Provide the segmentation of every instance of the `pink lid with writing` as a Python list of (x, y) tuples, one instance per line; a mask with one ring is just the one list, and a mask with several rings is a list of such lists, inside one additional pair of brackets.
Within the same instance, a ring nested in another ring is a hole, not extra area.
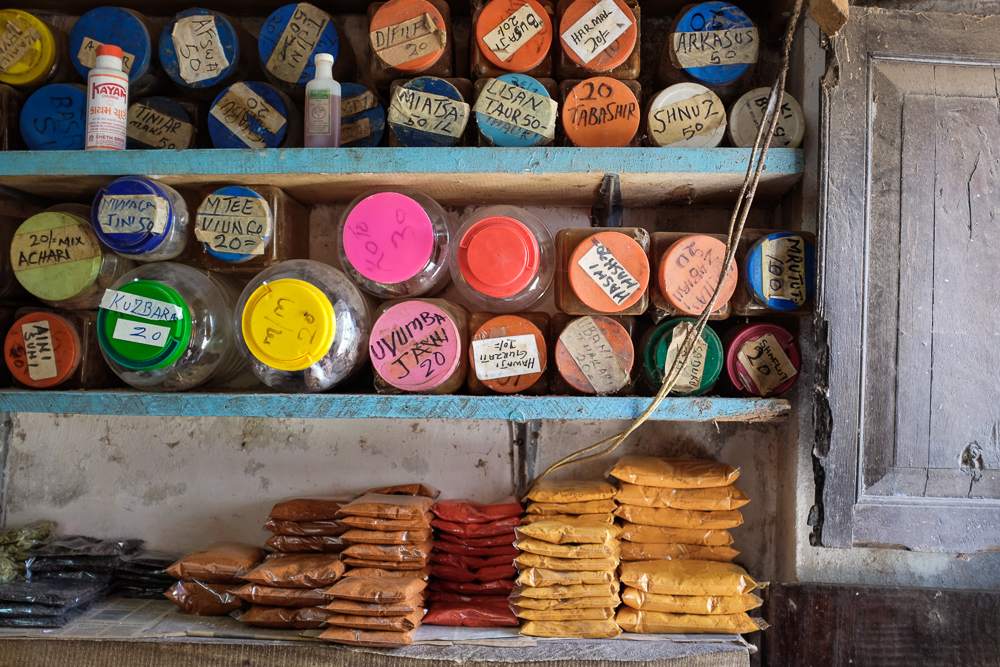
[(413, 278), (425, 267), (431, 256), (434, 244), (434, 230), (429, 216), (419, 203), (400, 193), (386, 192), (374, 194), (362, 200), (351, 210), (345, 222), (343, 237), (344, 251), (349, 261), (358, 272), (370, 280), (380, 283), (399, 283)]
[(459, 367), (461, 339), (455, 322), (443, 310), (432, 304), (417, 300), (399, 303), (387, 309), (376, 321), (370, 339), (370, 357), (376, 372), (391, 385), (401, 390), (415, 392), (432, 390), (447, 380)]

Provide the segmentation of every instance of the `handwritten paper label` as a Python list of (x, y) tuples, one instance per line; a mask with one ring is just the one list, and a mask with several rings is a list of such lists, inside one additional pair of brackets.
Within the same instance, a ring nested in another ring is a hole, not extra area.
[(33, 380), (38, 381), (54, 378), (58, 375), (57, 364), (51, 334), (51, 326), (49, 320), (40, 320), (33, 322), (26, 323), (21, 326), (25, 355), (29, 377)]
[(774, 239), (765, 239), (761, 245), (761, 280), (763, 295), (766, 301), (774, 298), (792, 301), (799, 307), (806, 302), (807, 294), (805, 268), (805, 241), (801, 237), (793, 235)]
[(377, 101), (372, 91), (366, 90), (363, 94), (353, 96), (341, 99), (341, 116), (342, 118), (354, 115), (373, 108), (377, 107)]
[(454, 323), (439, 307), (417, 301), (411, 301), (398, 304), (388, 309), (377, 321), (370, 342), (370, 355), (374, 366), (379, 375), (394, 386), (411, 391), (431, 389), (438, 386), (448, 378), (456, 366), (456, 360), (459, 353), (459, 333)]
[(297, 83), (309, 61), (330, 19), (327, 13), (308, 3), (300, 3), (295, 6), (293, 14), (278, 40), (266, 64), (266, 70), (280, 80), (290, 83)]
[[(7, 21), (4, 31), (0, 36), (0, 73), (5, 73), (13, 66), (27, 59), (29, 52), (42, 37), (34, 26), (19, 17)], [(24, 65), (32, 66), (39, 56), (36, 56)]]
[(428, 12), (411, 19), (369, 32), (369, 40), (376, 55), (385, 66), (394, 67), (431, 54), (445, 48), (447, 37), (445, 30), (437, 28), (433, 18)]
[(358, 141), (372, 135), (371, 123), (369, 117), (362, 117), (359, 120), (341, 125), (340, 142), (342, 146)]
[(562, 39), (585, 65), (595, 58), (630, 28), (633, 22), (617, 5), (613, 0), (601, 0), (562, 34)]
[(181, 320), (184, 315), (184, 309), (178, 305), (158, 300), (109, 289), (103, 295), (99, 308), (154, 321), (163, 321), (167, 322)]
[(174, 49), (177, 56), (180, 76), (185, 81), (190, 84), (215, 78), (230, 65), (219, 35), (214, 16), (210, 15), (193, 15), (177, 20), (171, 34)]
[(257, 94), (244, 83), (240, 82), (231, 86), (223, 97), (211, 108), (211, 115), (223, 124), (250, 148), (265, 148), (266, 144), (262, 136), (251, 129), (249, 119), (253, 118), (269, 132), (275, 135), (286, 123), (286, 119), (262, 97)]
[(533, 9), (530, 5), (524, 4), (487, 34), (483, 37), (483, 41), (490, 50), (497, 56), (500, 61), (505, 62), (520, 48), (544, 28), (544, 21)]
[(477, 99), (474, 109), (476, 113), (486, 116), (488, 120), (481, 117), (477, 119), (480, 124), (485, 122), (516, 138), (528, 138), (528, 134), (541, 136), (552, 141), (554, 137), (558, 106), (555, 100), (501, 80), (489, 78)]
[(749, 64), (757, 62), (758, 52), (758, 37), (757, 28), (750, 27), (720, 30), (707, 30), (695, 32), (676, 32), (671, 34), (672, 54), (677, 65), (685, 69), (717, 65)]
[(559, 340), (565, 346), (588, 381), (598, 394), (607, 394), (619, 390), (629, 382), (629, 376), (614, 348), (601, 331), (592, 317), (581, 317), (570, 323), (559, 336)]
[(577, 263), (585, 272), (619, 307), (641, 287), (639, 282), (614, 256), (609, 249), (600, 242), (592, 239), (593, 246)]
[(170, 328), (157, 325), (120, 318), (116, 323), (114, 331), (112, 335), (115, 339), (148, 345), (154, 347), (163, 348), (170, 339), (171, 335)]
[[(746, 370), (757, 389), (757, 393), (762, 396), (770, 395), (778, 387), (797, 375), (798, 371), (787, 356), (777, 340), (772, 334), (765, 334), (762, 338), (748, 341), (741, 346), (738, 356), (741, 365)], [(741, 380), (748, 391), (753, 392), (753, 388), (749, 385), (746, 377), (741, 376)]]
[(15, 272), (37, 268), (48, 267), (71, 262), (90, 259), (100, 256), (101, 249), (79, 225), (73, 224), (42, 231), (15, 234), (11, 244), (11, 254)]
[(262, 255), (265, 251), (272, 227), (272, 217), (266, 201), (258, 197), (210, 194), (198, 208), (195, 229), (196, 239), (206, 244), (211, 249), (218, 252), (242, 255)]
[[(97, 48), (105, 44), (90, 37), (84, 37), (77, 55), (79, 62), (89, 69), (93, 69), (96, 64), (96, 54)], [(135, 60), (135, 56), (123, 50), (123, 70), (127, 75), (131, 75), (131, 69)]]
[(184, 149), (189, 147), (193, 140), (195, 130), (192, 124), (159, 112), (141, 103), (135, 103), (129, 107), (127, 137), (145, 146), (162, 149)]
[[(706, 236), (692, 236), (684, 239), (673, 245), (664, 261), (668, 263), (664, 268), (662, 285), (665, 289), (665, 295), (675, 307), (688, 314), (701, 315), (711, 300), (719, 281), (725, 261), (726, 247), (722, 241)], [(724, 285), (717, 302), (721, 308), (730, 297), (736, 281), (736, 263), (732, 263)]]
[(538, 349), (534, 334), (492, 338), (482, 340), (474, 340), (472, 344), (476, 376), (481, 381), (491, 380), (541, 372)]
[(726, 117), (725, 111), (718, 97), (710, 91), (660, 107), (650, 113), (650, 130), (654, 140), (659, 146), (668, 146), (684, 142), (698, 136), (709, 136), (725, 125)]
[(155, 195), (106, 195), (102, 197), (98, 210), (97, 221), (102, 231), (108, 234), (125, 234), (150, 233), (156, 235), (162, 234), (169, 218), (169, 204), (166, 199)]
[[(672, 390), (681, 393), (694, 393), (701, 387), (708, 348), (707, 342), (700, 335), (695, 342), (690, 356), (681, 369), (680, 374)], [(664, 368), (664, 378), (671, 377), (671, 369), (681, 350), (685, 339), (694, 328), (694, 324), (690, 322), (681, 322), (672, 329), (672, 338), (668, 348)]]
[(411, 89), (399, 85), (393, 94), (388, 119), (390, 123), (414, 128), (435, 134), (457, 138), (461, 136), (465, 129), (470, 109), (468, 104), (444, 96)]

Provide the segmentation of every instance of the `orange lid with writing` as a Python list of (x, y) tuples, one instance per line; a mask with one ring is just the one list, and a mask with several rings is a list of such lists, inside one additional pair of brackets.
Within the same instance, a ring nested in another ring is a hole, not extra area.
[(55, 386), (63, 382), (77, 370), (81, 360), (81, 343), (74, 324), (53, 312), (37, 312), (28, 314), (18, 319), (7, 334), (4, 347), (4, 354), (7, 365), (15, 380), (24, 385), (35, 388), (45, 388)]
[[(671, 305), (684, 313), (697, 316), (702, 314), (716, 288), (721, 275), (727, 247), (721, 240), (705, 235), (691, 235), (674, 242), (663, 255), (659, 268), (658, 283), (662, 294)], [(737, 282), (737, 267), (734, 259), (715, 305), (716, 310), (722, 307), (733, 295)]]
[(648, 259), (644, 250), (635, 240), (621, 232), (609, 231), (597, 233), (583, 240), (572, 253), (568, 267), (569, 281), (574, 293), (588, 308), (605, 313), (617, 313), (635, 305), (645, 293), (650, 275)]
[(563, 126), (570, 141), (577, 147), (625, 147), (633, 140), (639, 127), (640, 119), (639, 103), (633, 91), (621, 81), (607, 77), (593, 77), (579, 82), (569, 93), (563, 105), (562, 114)]
[(623, 0), (575, 0), (564, 12), (560, 21), (560, 44), (567, 57), (578, 65), (595, 72), (607, 72), (623, 64), (630, 56), (635, 48), (638, 37), (637, 23), (633, 12)]
[[(390, 0), (377, 10), (372, 19), (369, 31), (369, 43), (380, 63), (403, 72), (418, 72), (435, 64), (443, 54), (447, 38), (447, 26), (442, 15), (435, 6), (426, 0)], [(430, 17), (433, 27), (426, 21), (426, 16)]]
[(470, 362), (477, 379), (490, 389), (499, 393), (514, 393), (528, 389), (539, 379), (546, 368), (547, 350), (545, 339), (538, 327), (526, 318), (514, 315), (502, 315), (489, 320), (477, 330), (470, 343)]
[(493, 0), (483, 8), (476, 25), (476, 39), (481, 54), (494, 66), (510, 72), (520, 73), (530, 70), (539, 65), (548, 54), (551, 44), (553, 31), (552, 20), (545, 8), (535, 0)]
[(587, 394), (606, 394), (620, 390), (628, 384), (634, 361), (634, 347), (628, 331), (619, 322), (603, 316), (584, 316), (571, 321), (559, 336), (555, 349), (556, 366), (563, 379), (574, 389)]

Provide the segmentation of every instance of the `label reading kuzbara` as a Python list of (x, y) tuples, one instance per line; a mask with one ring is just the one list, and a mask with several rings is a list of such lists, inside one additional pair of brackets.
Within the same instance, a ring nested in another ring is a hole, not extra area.
[(99, 308), (154, 321), (163, 321), (168, 322), (180, 320), (184, 317), (184, 310), (180, 305), (109, 289), (103, 295)]

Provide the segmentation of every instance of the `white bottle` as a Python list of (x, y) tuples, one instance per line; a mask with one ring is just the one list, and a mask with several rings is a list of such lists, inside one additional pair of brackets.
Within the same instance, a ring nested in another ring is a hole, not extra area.
[(332, 76), (334, 56), (324, 53), (316, 53), (315, 58), (315, 77), (306, 85), (305, 128), (305, 147), (340, 147), (341, 114), (341, 86)]
[(123, 70), (122, 50), (118, 46), (102, 45), (97, 48), (95, 67), (91, 69), (88, 75), (88, 85), (87, 100), (88, 105), (86, 149), (111, 150), (122, 150), (126, 149), (127, 119), (128, 77)]

